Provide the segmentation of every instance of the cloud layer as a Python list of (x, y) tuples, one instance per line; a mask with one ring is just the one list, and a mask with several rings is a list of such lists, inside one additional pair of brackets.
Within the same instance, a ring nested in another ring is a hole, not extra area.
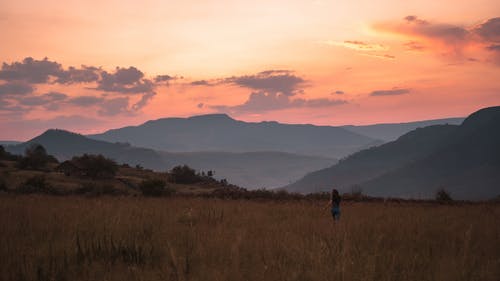
[(500, 43), (500, 18), (498, 17), (489, 19), (480, 24), (472, 26), (464, 26), (446, 23), (438, 23), (422, 19), (414, 15), (410, 15), (398, 22), (388, 22), (378, 23), (374, 25), (375, 29), (380, 31), (393, 33), (406, 36), (412, 39), (404, 44), (407, 50), (416, 51), (429, 50), (434, 51), (440, 54), (470, 60), (470, 56), (486, 56), (485, 60), (500, 65), (500, 52), (497, 47)]
[[(71, 67), (65, 68), (60, 64), (47, 58), (38, 60), (28, 57), (21, 61), (10, 63), (3, 63), (0, 72), (0, 111), (14, 111), (22, 114), (37, 108), (43, 108), (47, 110), (57, 110), (62, 106), (97, 107), (97, 113), (104, 116), (112, 116), (121, 114), (130, 115), (140, 111), (156, 95), (155, 88), (160, 85), (168, 85), (168, 82), (177, 78), (167, 75), (159, 75), (152, 79), (146, 78), (143, 72), (133, 66), (126, 68), (116, 67), (114, 71), (109, 72), (100, 68), (92, 66)], [(38, 86), (68, 86), (75, 84), (84, 84), (85, 89), (94, 91), (95, 95), (84, 95), (70, 96), (66, 94), (53, 92), (43, 94), (37, 93)]]

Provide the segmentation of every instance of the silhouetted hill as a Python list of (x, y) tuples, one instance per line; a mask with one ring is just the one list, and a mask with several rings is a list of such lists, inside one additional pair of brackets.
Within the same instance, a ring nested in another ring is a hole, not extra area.
[(113, 159), (119, 163), (126, 163), (132, 165), (141, 164), (142, 166), (154, 169), (161, 169), (166, 166), (161, 155), (154, 150), (141, 148), (133, 147), (125, 143), (112, 143), (91, 139), (79, 134), (74, 133), (62, 130), (52, 130), (47, 131), (40, 135), (24, 143), (8, 147), (8, 151), (19, 154), (23, 154), (25, 149), (32, 143), (37, 143), (43, 145), (46, 149), (48, 153), (53, 155), (60, 160), (67, 160), (77, 155), (81, 155), (85, 153), (90, 154), (100, 154)]
[(250, 188), (273, 187), (281, 186), (298, 179), (306, 173), (331, 165), (337, 161), (330, 158), (307, 156), (277, 152), (225, 153), (227, 152), (211, 152), (173, 153), (135, 147), (125, 143), (112, 143), (96, 140), (77, 134), (61, 130), (49, 130), (41, 135), (27, 142), (14, 146), (10, 146), (6, 149), (13, 153), (22, 154), (31, 143), (38, 143), (44, 146), (49, 154), (56, 156), (60, 160), (66, 160), (76, 155), (87, 154), (101, 154), (120, 163), (126, 163), (134, 166), (138, 164), (146, 168), (161, 171), (168, 170), (175, 166), (185, 164), (199, 170), (212, 170), (216, 172), (215, 177), (220, 179), (225, 178), (231, 183)]
[(133, 126), (110, 130), (102, 134), (88, 136), (92, 138), (113, 142), (128, 142), (132, 145), (173, 152), (215, 151), (236, 152), (275, 151), (338, 158), (375, 144), (380, 143), (374, 139), (352, 132), (340, 127), (305, 125), (282, 124), (275, 122), (268, 122), (252, 123), (235, 120), (224, 114), (213, 114), (184, 118), (167, 118), (150, 121), (138, 126)]
[(443, 125), (447, 124), (452, 125), (460, 125), (465, 118), (448, 118), (444, 119), (440, 119), (420, 121), (415, 122), (399, 123), (377, 124), (361, 126), (352, 126), (354, 125), (343, 126), (341, 127), (356, 133), (367, 136), (372, 138), (381, 140), (386, 141), (391, 141), (395, 140), (399, 137), (415, 129), (435, 125)]
[(417, 161), (362, 184), (367, 193), (375, 195), (386, 194), (392, 194), (403, 197), (431, 197), (438, 188), (443, 188), (451, 193), (454, 198), (481, 199), (492, 198), (500, 194), (500, 107), (490, 107), (478, 111), (469, 116), (465, 121), (442, 142), (441, 146), (431, 154)]
[(402, 136), (395, 141), (360, 151), (342, 160), (337, 164), (331, 167), (308, 174), (300, 180), (286, 187), (286, 190), (306, 193), (330, 190), (333, 186), (337, 186), (344, 192), (350, 191), (351, 187), (364, 181), (381, 175), (389, 171), (429, 154), (440, 145), (442, 139), (457, 128), (453, 125), (436, 125), (417, 129)]
[(327, 191), (336, 186), (343, 192), (349, 192), (354, 185), (366, 194), (376, 196), (386, 196), (428, 198), (433, 197), (437, 189), (443, 188), (451, 193), (452, 197), (460, 199), (481, 199), (492, 198), (500, 194), (500, 130), (498, 130), (500, 122), (500, 107), (492, 107), (483, 109), (470, 115), (460, 126), (445, 125), (439, 126), (431, 126), (413, 131), (401, 137), (397, 140), (380, 146), (359, 152), (329, 168), (308, 174), (302, 179), (286, 187), (287, 190), (304, 192)]

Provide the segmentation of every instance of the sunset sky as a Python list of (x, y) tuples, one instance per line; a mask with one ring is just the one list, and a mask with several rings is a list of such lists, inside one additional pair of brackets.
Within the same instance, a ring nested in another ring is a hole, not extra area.
[(0, 0), (0, 63), (0, 140), (27, 140), (50, 128), (61, 128), (81, 133), (96, 133), (112, 128), (140, 124), (148, 120), (166, 117), (182, 117), (213, 113), (226, 113), (236, 119), (248, 121), (274, 120), (286, 123), (306, 123), (331, 125), (387, 123), (465, 116), (483, 107), (500, 105), (500, 5), (498, 0), (454, 1), (421, 0), (417, 1), (382, 0), (240, 1), (235, 0), (133, 1), (70, 1), (14, 1)]

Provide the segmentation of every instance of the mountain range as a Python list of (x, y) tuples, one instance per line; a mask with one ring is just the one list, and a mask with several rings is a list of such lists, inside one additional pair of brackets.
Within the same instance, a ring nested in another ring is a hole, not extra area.
[(349, 156), (331, 167), (308, 174), (298, 181), (283, 188), (287, 190), (305, 193), (321, 191), (328, 191), (334, 186), (343, 192), (349, 192), (353, 190), (362, 190), (366, 195), (381, 196), (428, 198), (433, 197), (437, 189), (444, 189), (457, 199), (483, 199), (490, 198), (500, 195), (500, 130), (498, 130), (500, 122), (500, 107), (491, 107), (477, 111), (465, 119), (461, 125), (441, 125), (431, 126), (414, 130), (389, 143), (363, 150)]
[(185, 164), (199, 171), (215, 170), (215, 177), (220, 179), (225, 178), (231, 183), (247, 188), (278, 187), (292, 182), (307, 173), (333, 164), (337, 160), (325, 157), (309, 156), (279, 152), (250, 152), (242, 153), (220, 152), (206, 152), (174, 153), (135, 147), (127, 143), (113, 143), (91, 139), (82, 135), (62, 130), (50, 130), (24, 143), (5, 147), (10, 153), (22, 154), (29, 145), (36, 143), (43, 145), (49, 154), (53, 155), (61, 161), (69, 159), (75, 155), (90, 154), (101, 154), (118, 162), (133, 165), (139, 164), (143, 167), (159, 171), (168, 170), (175, 166)]
[(359, 126), (349, 125), (341, 127), (351, 131), (375, 139), (381, 140), (387, 142), (395, 140), (406, 133), (416, 129), (434, 125), (443, 125), (447, 124), (452, 125), (460, 125), (465, 118), (454, 118), (438, 119), (421, 121), (402, 123), (395, 123), (379, 124)]
[(343, 157), (364, 148), (381, 143), (379, 140), (355, 133), (341, 127), (325, 126), (318, 126), (306, 124), (284, 124), (276, 122), (261, 122), (257, 123), (238, 121), (225, 114), (212, 114), (185, 118), (167, 118), (149, 121), (139, 126), (133, 126), (110, 130), (101, 134), (89, 135), (90, 138), (111, 142), (127, 142), (135, 146), (151, 148), (157, 150), (173, 152), (196, 152), (200, 151), (221, 152), (254, 152), (275, 151), (305, 155), (335, 158)]

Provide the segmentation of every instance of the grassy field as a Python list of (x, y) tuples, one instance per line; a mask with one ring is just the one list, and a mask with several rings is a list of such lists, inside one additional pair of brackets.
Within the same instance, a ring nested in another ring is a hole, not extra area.
[(189, 198), (99, 197), (59, 197), (36, 195), (0, 195), (0, 280), (469, 280), (500, 280), (500, 205), (459, 205), (356, 203), (344, 205), (341, 221), (334, 225), (328, 211), (324, 209), (325, 202), (293, 201), (287, 202), (222, 200)]

